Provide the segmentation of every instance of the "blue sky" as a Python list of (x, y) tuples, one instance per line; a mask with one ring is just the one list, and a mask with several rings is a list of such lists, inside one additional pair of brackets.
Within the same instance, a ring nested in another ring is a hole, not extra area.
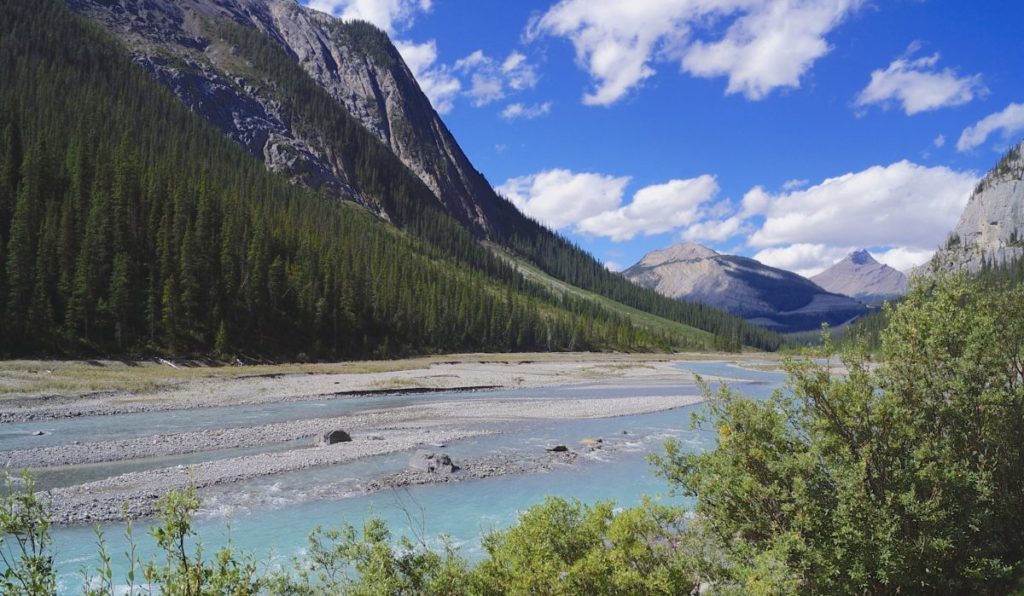
[(342, 18), (365, 18), (389, 32), (424, 89), (474, 164), (494, 186), (529, 214), (564, 233), (613, 268), (631, 265), (647, 252), (685, 239), (811, 275), (856, 248), (867, 247), (880, 259), (902, 270), (924, 261), (953, 227), (976, 181), (1024, 131), (1024, 37), (1019, 34), (1024, 4), (1016, 1), (862, 0), (562, 0), (499, 2), (488, 0), (308, 0), (309, 5)]

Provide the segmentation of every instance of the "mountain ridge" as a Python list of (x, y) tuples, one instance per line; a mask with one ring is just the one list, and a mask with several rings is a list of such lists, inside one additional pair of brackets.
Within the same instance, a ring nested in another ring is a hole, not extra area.
[(811, 281), (794, 273), (770, 267), (747, 257), (724, 255), (695, 243), (683, 243), (648, 253), (623, 273), (627, 278), (672, 298), (693, 300), (721, 308), (754, 323), (781, 331), (798, 331), (816, 328), (825, 322), (836, 327), (866, 312), (866, 308), (855, 300), (826, 291)]
[[(449, 236), (461, 237), (437, 217), (422, 222), (418, 212), (438, 204), (478, 238), (488, 238), (557, 278), (628, 306), (716, 333), (740, 333), (745, 344), (761, 347), (778, 346), (779, 338), (701, 305), (665, 300), (653, 292), (643, 290), (607, 270), (589, 254), (519, 212), (512, 203), (499, 196), (473, 167), (454, 168), (472, 191), (467, 200), (484, 215), (487, 225), (441, 201), (419, 177), (413, 184), (395, 170), (389, 170), (400, 179), (392, 183), (390, 174), (379, 175), (365, 152), (377, 152), (378, 159), (388, 161), (372, 143), (362, 142), (360, 151), (345, 150), (352, 138), (375, 133), (348, 112), (343, 102), (328, 96), (328, 90), (298, 63), (297, 53), (281, 42), (282, 35), (266, 33), (275, 5), (281, 14), (307, 15), (315, 24), (336, 22), (330, 16), (312, 13), (288, 0), (181, 0), (184, 6), (200, 7), (188, 19), (167, 0), (145, 3), (153, 12), (124, 11), (137, 5), (126, 1), (70, 0), (72, 5), (116, 35), (142, 65), (190, 106), (205, 109), (203, 115), (242, 145), (249, 139), (248, 151), (258, 158), (262, 155), (270, 169), (289, 175), (293, 181), (343, 194), (403, 228), (443, 245), (450, 245)], [(385, 34), (367, 23), (327, 25), (330, 30), (361, 31), (372, 41), (360, 60), (369, 62), (383, 55), (387, 60), (404, 66), (391, 72), (400, 73), (423, 110), (432, 114), (435, 129), (444, 127)], [(266, 134), (263, 112), (293, 126)], [(341, 111), (362, 130), (354, 132), (339, 114), (310, 127), (319, 114)], [(457, 250), (480, 262), (479, 250), (458, 239)], [(392, 130), (405, 126), (418, 130), (422, 123), (399, 118), (390, 125)], [(216, 101), (203, 94), (210, 88), (225, 93), (226, 101)], [(315, 113), (302, 109), (306, 97), (313, 97), (319, 107)], [(392, 149), (376, 137), (372, 139), (402, 164)], [(456, 140), (446, 133), (439, 142), (457, 148)], [(330, 63), (325, 58), (334, 54), (323, 50), (319, 59), (306, 64)], [(181, 77), (197, 79), (197, 84), (177, 85)], [(251, 120), (244, 110), (255, 105), (258, 109)], [(428, 201), (416, 187), (421, 186), (432, 197)], [(165, 35), (160, 27), (171, 27), (175, 35)], [(159, 45), (163, 42), (179, 44), (168, 48)], [(411, 200), (395, 200), (408, 193)], [(367, 185), (378, 189), (367, 193)], [(189, 68), (179, 68), (184, 60)]]
[(874, 259), (867, 250), (861, 249), (851, 253), (825, 270), (809, 278), (827, 291), (855, 298), (872, 305), (903, 295), (907, 290), (907, 278), (905, 274)]

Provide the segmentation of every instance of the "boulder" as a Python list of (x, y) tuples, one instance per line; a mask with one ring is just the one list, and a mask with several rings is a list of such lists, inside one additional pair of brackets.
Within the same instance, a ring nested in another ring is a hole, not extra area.
[(431, 473), (453, 473), (459, 469), (452, 461), (447, 454), (428, 451), (418, 450), (412, 457), (409, 464), (411, 468)]
[(334, 430), (322, 434), (317, 439), (317, 446), (325, 446), (343, 442), (349, 442), (352, 440), (350, 435), (346, 431), (340, 430)]
[(555, 445), (544, 448), (549, 452), (568, 452), (568, 447), (564, 445)]
[(601, 445), (603, 443), (603, 439), (599, 438), (585, 438), (580, 441), (582, 445), (594, 447)]

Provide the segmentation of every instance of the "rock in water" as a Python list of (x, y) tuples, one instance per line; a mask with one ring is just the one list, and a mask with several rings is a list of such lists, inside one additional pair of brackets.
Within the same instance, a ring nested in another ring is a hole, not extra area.
[(320, 435), (317, 440), (317, 446), (325, 446), (343, 442), (349, 442), (352, 440), (350, 435), (346, 431), (340, 430), (333, 430)]
[(447, 454), (420, 450), (415, 453), (410, 460), (410, 467), (417, 470), (425, 471), (431, 473), (444, 473), (449, 474), (458, 470), (458, 467), (455, 465)]
[(555, 445), (553, 446), (546, 447), (546, 451), (553, 452), (568, 452), (568, 447), (564, 445)]

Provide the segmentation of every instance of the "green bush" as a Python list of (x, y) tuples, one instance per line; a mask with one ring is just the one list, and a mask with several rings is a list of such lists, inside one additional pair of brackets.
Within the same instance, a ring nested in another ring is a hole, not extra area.
[(788, 364), (790, 390), (761, 403), (741, 398), (725, 390), (713, 399), (704, 422), (718, 426), (718, 448), (704, 453), (686, 453), (674, 442), (657, 461), (661, 471), (682, 493), (696, 497), (696, 515), (725, 562), (715, 581), (718, 586), (737, 586), (753, 592), (840, 593), (895, 593), (946, 592), (1003, 594), (1020, 587), (1024, 544), (1024, 291), (985, 288), (962, 277), (917, 286), (890, 314), (890, 324), (882, 335), (881, 365), (872, 368), (862, 349), (850, 348), (841, 357), (847, 374), (833, 375), (830, 366), (804, 361)]

